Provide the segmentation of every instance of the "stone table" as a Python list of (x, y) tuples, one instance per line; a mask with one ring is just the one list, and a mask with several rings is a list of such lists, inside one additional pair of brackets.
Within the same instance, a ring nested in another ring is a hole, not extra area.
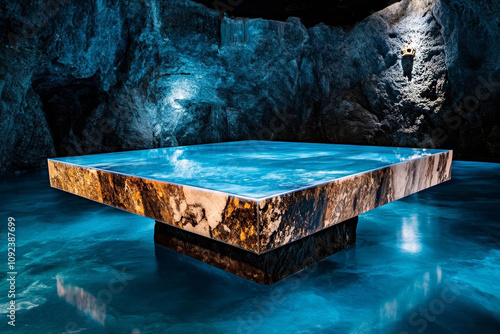
[(232, 142), (49, 159), (48, 164), (51, 186), (108, 205), (156, 220), (155, 242), (192, 257), (251, 280), (265, 284), (271, 284), (317, 261), (345, 248), (355, 242), (358, 215), (380, 206), (449, 180), (451, 176), (452, 151), (445, 150), (261, 141)]

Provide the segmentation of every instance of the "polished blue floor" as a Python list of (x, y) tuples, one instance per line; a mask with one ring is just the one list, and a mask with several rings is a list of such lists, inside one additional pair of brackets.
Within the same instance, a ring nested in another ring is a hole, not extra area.
[(243, 141), (236, 142), (209, 144), (101, 154), (60, 158), (54, 159), (63, 162), (157, 180), (215, 190), (255, 199), (267, 197), (328, 182), (338, 178), (385, 167), (405, 161), (418, 159), (432, 154), (444, 152), (444, 150), (326, 144), (262, 141)]
[(7, 327), (6, 308), (8, 287), (3, 268), (0, 283), (0, 333), (322, 333), (500, 333), (500, 164), (455, 162), (451, 181), (360, 215), (357, 244), (271, 286), (264, 286), (251, 282), (163, 248), (155, 248), (153, 241), (153, 221), (50, 188), (46, 171), (29, 172), (0, 182), (1, 241), (0, 256), (6, 265), (6, 238), (7, 216), (13, 216), (17, 223), (18, 309), (15, 329)]

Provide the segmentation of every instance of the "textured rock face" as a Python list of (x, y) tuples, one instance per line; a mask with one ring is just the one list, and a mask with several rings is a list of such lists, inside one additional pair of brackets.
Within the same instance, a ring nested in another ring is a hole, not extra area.
[[(244, 139), (268, 139), (453, 148), (459, 157), (498, 160), (500, 156), (499, 102), (500, 86), (499, 3), (494, 0), (475, 2), (463, 0), (429, 1), (404, 0), (372, 15), (352, 28), (342, 29), (320, 24), (307, 29), (295, 17), (282, 22), (259, 19), (221, 19), (219, 13), (194, 2), (177, 0), (118, 2), (91, 0), (72, 2), (65, 0), (27, 1), (22, 5), (10, 0), (0, 3), (0, 29), (3, 44), (0, 49), (0, 124), (1, 176), (14, 171), (43, 165), (46, 157)], [(401, 57), (403, 43), (410, 43), (416, 50), (415, 58)]]
[(442, 32), (446, 54), (446, 63), (450, 88), (447, 98), (447, 110), (442, 117), (448, 130), (448, 139), (445, 144), (456, 147), (463, 152), (475, 157), (491, 157), (498, 161), (500, 154), (500, 9), (500, 2), (494, 0), (473, 2), (462, 0), (448, 1), (440, 0), (435, 10), (436, 17), (443, 28)]

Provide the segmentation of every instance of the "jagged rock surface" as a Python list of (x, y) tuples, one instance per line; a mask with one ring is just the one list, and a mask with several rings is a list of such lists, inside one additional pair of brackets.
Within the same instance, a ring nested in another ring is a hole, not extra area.
[[(221, 18), (219, 13), (194, 2), (178, 0), (115, 2), (92, 0), (73, 2), (62, 0), (21, 5), (11, 0), (0, 3), (0, 28), (3, 44), (0, 50), (0, 175), (43, 165), (46, 157), (246, 139), (262, 139), (454, 148), (459, 157), (492, 160), (500, 160), (499, 104), (500, 100), (500, 4), (496, 1), (440, 0), (436, 1), (404, 0), (372, 15), (352, 28), (330, 27), (322, 24), (306, 29), (298, 18), (290, 18), (285, 22), (256, 19)], [(414, 58), (401, 56), (401, 47), (408, 42), (417, 50)]]

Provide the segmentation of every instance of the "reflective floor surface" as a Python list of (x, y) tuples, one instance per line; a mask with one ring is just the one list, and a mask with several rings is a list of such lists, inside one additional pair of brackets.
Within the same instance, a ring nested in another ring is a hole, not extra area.
[(41, 169), (0, 181), (1, 242), (0, 255), (7, 267), (7, 220), (10, 215), (16, 219), (17, 312), (15, 329), (7, 325), (8, 281), (2, 268), (0, 280), (0, 333), (317, 333), (499, 333), (500, 326), (500, 164), (455, 162), (451, 181), (360, 215), (357, 244), (271, 286), (262, 286), (153, 244), (154, 221), (49, 188), (47, 173)]

